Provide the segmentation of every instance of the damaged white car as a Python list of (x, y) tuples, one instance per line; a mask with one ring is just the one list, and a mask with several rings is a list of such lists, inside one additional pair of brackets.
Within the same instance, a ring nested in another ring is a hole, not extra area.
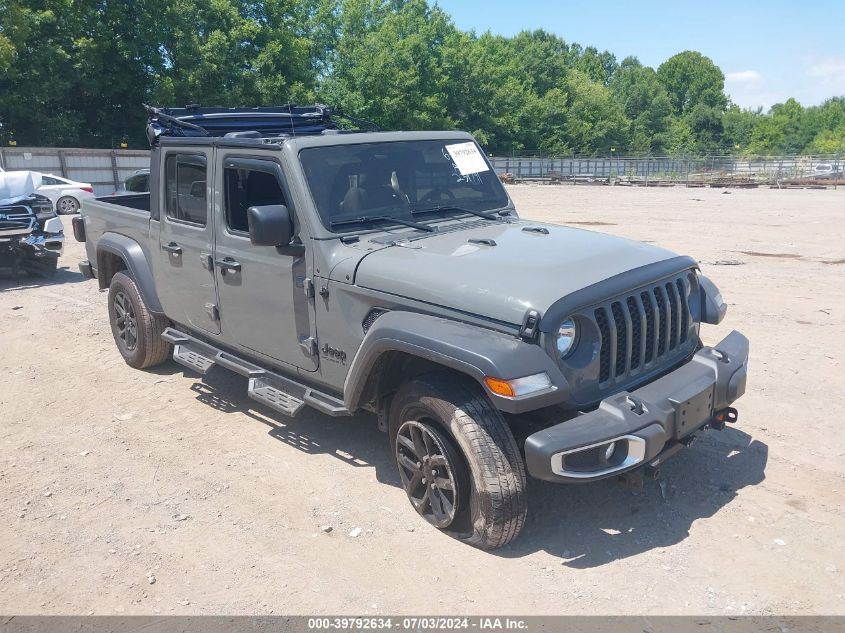
[(15, 276), (21, 273), (50, 277), (55, 274), (64, 246), (63, 222), (57, 216), (52, 203), (48, 198), (35, 192), (41, 185), (41, 174), (29, 171), (0, 172), (0, 269), (10, 269)]

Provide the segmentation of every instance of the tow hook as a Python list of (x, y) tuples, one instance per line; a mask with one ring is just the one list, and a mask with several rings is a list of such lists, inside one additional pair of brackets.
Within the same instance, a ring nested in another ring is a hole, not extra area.
[(735, 424), (738, 419), (738, 412), (736, 408), (729, 407), (714, 414), (713, 418), (709, 424), (709, 426), (715, 430), (722, 431), (727, 423)]
[(625, 486), (625, 488), (635, 495), (642, 493), (644, 488), (644, 480), (642, 472), (638, 469), (638, 470), (628, 472), (618, 475), (617, 481)]
[(648, 477), (656, 481), (660, 479), (661, 475), (660, 468), (654, 466), (648, 465), (643, 468), (643, 473), (645, 477)]

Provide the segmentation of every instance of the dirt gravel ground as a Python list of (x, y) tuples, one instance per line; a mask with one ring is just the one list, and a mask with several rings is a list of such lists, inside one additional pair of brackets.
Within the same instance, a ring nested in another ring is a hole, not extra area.
[(75, 270), (84, 250), (70, 238), (60, 273), (52, 281), (0, 281), (0, 612), (26, 614), (371, 614), (382, 613), (451, 614), (845, 614), (845, 443), (842, 416), (845, 340), (845, 192), (525, 186), (509, 188), (522, 215), (656, 242), (697, 258), (731, 304), (725, 324), (704, 327), (703, 337), (712, 344), (734, 327), (751, 338), (750, 390), (741, 401), (739, 425), (707, 436), (664, 466), (662, 484), (650, 482), (638, 497), (613, 482), (566, 488), (531, 481), (528, 523), (519, 541), (493, 554), (474, 550), (437, 533), (412, 512), (389, 461), (385, 439), (370, 416), (335, 420), (310, 411), (291, 421), (247, 399), (244, 380), (217, 368), (202, 380), (172, 362), (149, 372), (126, 367), (112, 342), (103, 295)]

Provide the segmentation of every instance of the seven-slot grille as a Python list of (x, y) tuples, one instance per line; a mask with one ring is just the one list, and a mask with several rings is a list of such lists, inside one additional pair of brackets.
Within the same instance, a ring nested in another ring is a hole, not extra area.
[(689, 337), (690, 319), (689, 304), (690, 282), (686, 273), (680, 276), (641, 289), (629, 295), (617, 298), (595, 309), (594, 316), (601, 336), (599, 380), (601, 384), (620, 380), (645, 368), (650, 368), (659, 362), (672, 357), (685, 347)]

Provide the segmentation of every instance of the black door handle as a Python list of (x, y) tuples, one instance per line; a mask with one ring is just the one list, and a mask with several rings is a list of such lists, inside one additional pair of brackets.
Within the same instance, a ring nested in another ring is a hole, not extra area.
[(217, 266), (221, 268), (221, 273), (225, 274), (227, 270), (234, 272), (239, 272), (241, 269), (241, 264), (237, 261), (228, 257), (221, 260), (216, 261)]
[(179, 245), (174, 242), (167, 243), (169, 244), (162, 245), (162, 249), (171, 253), (175, 255), (182, 255), (182, 249)]

